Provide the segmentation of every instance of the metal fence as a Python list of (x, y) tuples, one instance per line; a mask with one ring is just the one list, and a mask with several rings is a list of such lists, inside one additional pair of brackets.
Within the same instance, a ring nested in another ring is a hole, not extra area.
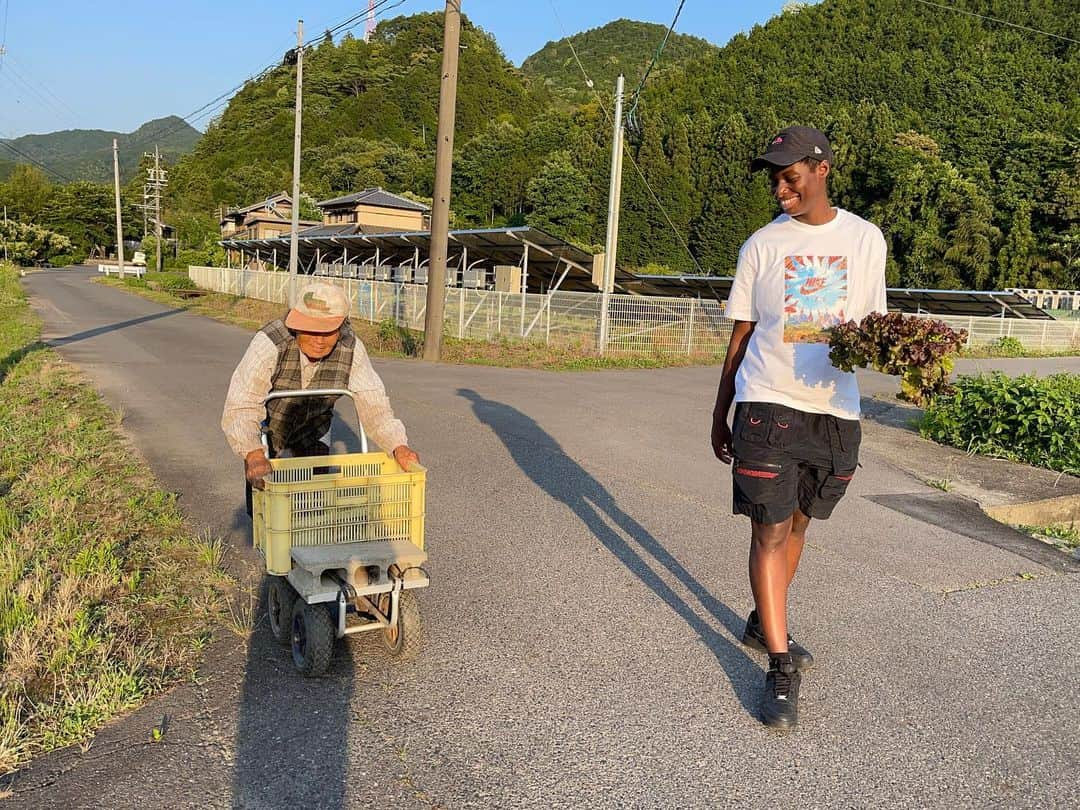
[[(444, 333), (455, 337), (487, 341), (514, 338), (597, 352), (600, 332), (601, 296), (597, 293), (556, 292), (549, 294), (526, 294), (454, 287), (446, 289)], [(724, 317), (723, 303), (707, 300), (645, 296), (611, 295), (607, 354), (722, 355), (730, 338), (731, 322)], [(341, 286), (352, 303), (352, 316), (374, 322), (391, 321), (411, 329), (423, 331), (427, 285), (347, 278), (325, 277), (324, 281)], [(1017, 339), (1029, 350), (1080, 349), (1080, 321), (1029, 320), (992, 317), (928, 316), (968, 331), (968, 348), (986, 346), (1005, 336)], [(190, 266), (189, 277), (201, 288), (228, 294), (285, 304), (289, 277), (283, 272), (232, 269)]]
[(1020, 341), (1026, 349), (1048, 351), (1080, 349), (1080, 320), (1033, 320), (993, 317), (947, 316), (922, 315), (926, 317), (943, 321), (953, 328), (968, 330), (967, 348), (986, 347), (1004, 337), (1010, 337)]
[[(557, 292), (549, 294), (525, 294), (456, 287), (445, 290), (444, 334), (474, 340), (522, 339), (551, 345), (577, 347), (593, 353), (598, 350), (601, 295), (594, 293)], [(607, 354), (645, 354), (722, 355), (726, 349), (732, 325), (724, 316), (722, 303), (692, 299), (612, 295), (610, 306)], [(373, 322), (392, 321), (403, 327), (423, 331), (426, 308), (427, 285), (323, 276), (323, 280), (342, 287), (352, 304), (352, 316)], [(191, 266), (188, 275), (198, 287), (233, 295), (286, 304), (288, 275), (281, 272)]]

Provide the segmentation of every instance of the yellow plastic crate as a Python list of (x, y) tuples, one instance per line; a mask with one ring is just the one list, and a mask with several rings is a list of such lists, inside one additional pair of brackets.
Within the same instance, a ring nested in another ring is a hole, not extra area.
[(408, 540), (422, 550), (424, 546), (424, 529), (426, 470), (418, 465), (410, 472), (404, 471), (390, 455), (380, 452), (271, 460), (274, 472), (268, 477), (265, 490), (253, 490), (253, 531), (255, 547), (264, 551), (268, 573), (284, 575), (291, 569), (291, 546), (309, 546), (381, 540)]

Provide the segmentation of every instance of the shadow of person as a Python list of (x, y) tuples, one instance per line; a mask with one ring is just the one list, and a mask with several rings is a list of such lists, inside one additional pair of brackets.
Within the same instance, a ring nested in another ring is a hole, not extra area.
[(348, 766), (348, 730), (351, 714), (350, 704), (356, 672), (351, 644), (337, 642), (330, 668), (322, 678), (305, 678), (294, 669), (289, 648), (279, 645), (270, 631), (266, 607), (268, 574), (262, 582), (254, 627), (250, 636), (240, 700), (235, 746), (232, 806), (241, 808), (316, 807), (330, 809), (345, 807)]
[(54, 337), (43, 342), (51, 348), (59, 348), (70, 344), (127, 328), (169, 317), (187, 311), (181, 307), (145, 315), (119, 322), (104, 325), (70, 335)]
[[(565, 453), (557, 441), (540, 427), (535, 420), (511, 406), (485, 398), (472, 389), (458, 389), (458, 394), (469, 401), (478, 420), (490, 427), (504, 444), (521, 470), (548, 495), (566, 505), (601, 543), (633, 574), (692, 628), (724, 669), (741, 704), (748, 713), (756, 713), (757, 687), (761, 671), (743, 650), (717, 630), (710, 622), (710, 618), (718, 622), (732, 635), (742, 635), (744, 620), (709, 592), (650, 532), (624, 511), (603, 485)], [(693, 595), (707, 614), (701, 615), (646, 563), (643, 554), (656, 561)], [(608, 521), (615, 525), (629, 540), (610, 527)]]
[[(233, 807), (242, 808), (317, 807), (329, 810), (345, 807), (348, 765), (348, 728), (353, 714), (350, 706), (358, 665), (353, 644), (340, 639), (335, 645), (330, 669), (320, 678), (303, 678), (293, 666), (290, 649), (274, 640), (267, 616), (267, 587), (271, 576), (263, 574), (259, 583), (259, 598), (255, 613), (255, 624), (250, 636), (239, 703), (233, 776)], [(353, 448), (360, 444), (354, 428), (335, 417), (333, 435)], [(251, 522), (242, 504), (235, 511), (231, 532), (245, 534), (251, 544)], [(237, 469), (237, 498), (243, 499), (242, 466)], [(262, 570), (261, 558), (256, 565)]]

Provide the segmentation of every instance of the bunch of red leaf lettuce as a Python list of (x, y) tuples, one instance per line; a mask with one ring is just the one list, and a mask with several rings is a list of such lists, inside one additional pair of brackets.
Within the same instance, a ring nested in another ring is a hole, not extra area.
[(872, 313), (858, 323), (851, 321), (833, 328), (830, 335), (830, 358), (834, 366), (845, 371), (869, 367), (886, 374), (900, 377), (901, 398), (923, 407), (935, 395), (949, 390), (949, 377), (953, 369), (953, 357), (965, 342), (967, 334), (965, 330), (954, 330), (941, 321), (895, 313)]

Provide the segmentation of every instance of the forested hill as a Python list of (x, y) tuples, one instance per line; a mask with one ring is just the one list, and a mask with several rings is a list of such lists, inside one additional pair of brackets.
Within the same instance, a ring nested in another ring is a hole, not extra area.
[[(432, 182), (443, 37), (443, 15), (427, 13), (381, 22), (369, 43), (348, 35), (338, 43), (327, 40), (306, 54), (304, 66), (304, 113), (302, 169), (303, 190), (316, 198), (376, 185), (429, 195)], [(283, 66), (242, 89), (173, 176), (177, 202), (186, 207), (245, 202), (289, 186), (291, 176), (295, 69)], [(457, 102), (457, 144), (461, 144), (494, 122), (526, 127), (546, 105), (488, 35), (463, 19)]]
[[(835, 142), (838, 164), (832, 181), (836, 202), (879, 223), (890, 241), (890, 284), (982, 288), (1035, 284), (1080, 286), (1080, 45), (906, 0), (826, 0), (790, 10), (679, 69), (662, 72), (646, 86), (625, 172), (619, 260), (630, 268), (656, 263), (680, 271), (732, 272), (740, 243), (776, 213), (763, 176), (750, 177), (747, 162), (783, 124), (804, 123), (826, 128)], [(595, 101), (572, 108), (507, 62), (491, 37), (465, 22), (459, 86), (453, 209), (458, 227), (528, 222), (586, 245), (603, 244), (611, 125)], [(431, 195), (442, 30), (440, 14), (424, 14), (382, 22), (370, 44), (351, 39), (320, 45), (305, 62), (304, 190), (317, 197), (374, 185)], [(170, 207), (175, 212), (209, 215), (219, 203), (245, 203), (289, 186), (294, 70), (284, 66), (242, 90), (172, 176)], [(955, 6), (1072, 38), (1080, 27), (1080, 6), (1073, 0), (956, 0)], [(638, 176), (635, 161), (662, 204), (666, 217)], [(614, 88), (596, 87), (608, 99)]]
[[(661, 78), (646, 97), (643, 134), (636, 151), (643, 170), (700, 263), (712, 271), (730, 272), (741, 240), (776, 213), (762, 177), (750, 178), (746, 163), (781, 125), (806, 122), (827, 129), (838, 147), (834, 187), (836, 202), (876, 221), (885, 231), (891, 246), (891, 282), (914, 286), (987, 288), (1033, 283), (1080, 285), (1080, 45), (906, 0), (827, 0), (821, 4), (788, 11), (678, 74)], [(690, 261), (645, 193), (632, 189), (623, 222), (629, 254), (687, 267)], [(1069, 0), (963, 0), (952, 5), (1073, 38), (1080, 27), (1080, 4)]]
[[(127, 181), (137, 169), (144, 152), (151, 152), (157, 144), (167, 162), (172, 163), (191, 150), (201, 134), (176, 115), (147, 122), (130, 134), (100, 130), (67, 130), (44, 134), (27, 135), (6, 141), (23, 154), (48, 166), (58, 173), (72, 180), (110, 181), (113, 175), (112, 141), (117, 138), (120, 154), (120, 166), (122, 178)], [(3, 160), (17, 160), (12, 152), (3, 149)], [(0, 176), (6, 176), (14, 165), (13, 161), (8, 169), (0, 165)]]
[[(578, 103), (587, 102), (593, 98), (593, 91), (586, 86), (582, 68), (594, 82), (596, 88), (607, 89), (613, 87), (619, 73), (626, 74), (627, 82), (636, 81), (646, 69), (664, 37), (667, 27), (656, 24), (621, 19), (597, 28), (546, 44), (541, 50), (527, 58), (522, 65), (523, 74), (551, 91), (556, 97)], [(717, 50), (715, 45), (697, 37), (673, 33), (666, 44), (653, 76), (679, 69), (692, 60)]]

